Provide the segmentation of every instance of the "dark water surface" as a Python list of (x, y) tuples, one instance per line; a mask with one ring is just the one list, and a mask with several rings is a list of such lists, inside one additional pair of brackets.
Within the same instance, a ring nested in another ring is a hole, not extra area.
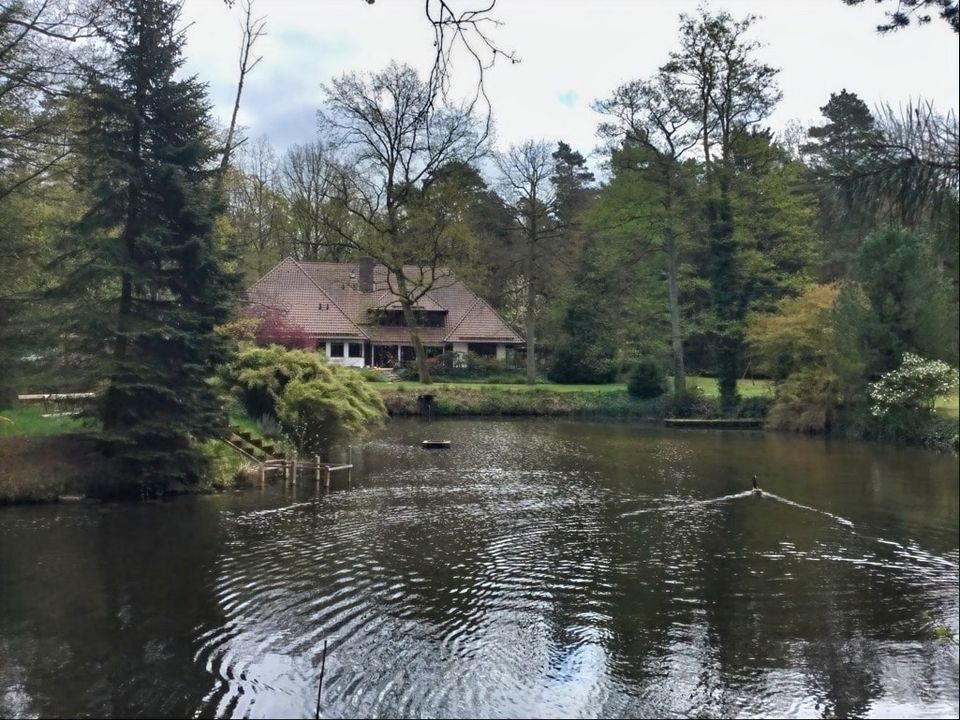
[[(365, 445), (351, 489), (341, 482), (315, 504), (312, 481), (293, 494), (275, 488), (156, 504), (0, 508), (0, 715), (313, 717), (323, 640), (328, 640), (323, 717), (364, 716), (955, 716), (960, 712), (957, 647), (934, 639), (933, 625), (958, 626), (958, 459), (929, 452), (742, 432), (668, 431), (621, 424), (545, 421), (395, 421)], [(425, 451), (416, 446), (426, 437), (452, 440), (450, 451)], [(745, 494), (754, 472), (772, 497)]]

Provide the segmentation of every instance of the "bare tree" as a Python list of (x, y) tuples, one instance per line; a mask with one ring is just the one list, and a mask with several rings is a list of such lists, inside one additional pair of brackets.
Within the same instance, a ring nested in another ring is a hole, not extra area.
[(699, 134), (695, 123), (686, 111), (691, 102), (685, 90), (677, 86), (669, 75), (660, 73), (651, 80), (631, 82), (619, 87), (610, 99), (595, 103), (594, 109), (610, 118), (599, 127), (600, 136), (623, 147), (641, 147), (653, 163), (645, 163), (644, 172), (653, 171), (654, 180), (662, 189), (660, 200), (663, 213), (658, 224), (662, 237), (667, 263), (668, 298), (671, 326), (671, 345), (674, 369), (674, 395), (678, 400), (686, 392), (685, 371), (679, 290), (679, 256), (678, 227), (681, 223), (677, 201), (680, 166), (683, 156), (699, 143)]
[(266, 17), (255, 17), (253, 13), (254, 0), (242, 0), (244, 19), (241, 26), (242, 30), (242, 38), (238, 63), (239, 74), (236, 94), (221, 161), (219, 178), (221, 182), (227, 170), (233, 152), (244, 140), (234, 142), (237, 129), (237, 120), (244, 86), (247, 76), (262, 61), (262, 56), (256, 56), (252, 54), (253, 48), (257, 41), (266, 34)]
[(485, 151), (486, 133), (472, 113), (471, 104), (455, 104), (434, 98), (430, 86), (410, 67), (391, 63), (384, 71), (364, 77), (348, 73), (324, 87), (326, 102), (319, 115), (321, 130), (330, 136), (328, 147), (337, 148), (333, 175), (325, 193), (332, 202), (324, 216), (325, 225), (349, 248), (372, 257), (387, 268), (390, 288), (399, 301), (415, 352), (421, 382), (431, 382), (415, 313), (418, 301), (439, 284), (453, 282), (448, 266), (457, 260), (460, 234), (449, 232), (458, 214), (443, 207), (456, 199), (449, 191), (449, 183), (432, 182), (448, 164), (475, 160)]
[(0, 3), (0, 200), (44, 177), (70, 153), (64, 111), (65, 99), (82, 81), (85, 67), (92, 63), (77, 63), (90, 50), (79, 42), (94, 35), (93, 20), (97, 15), (102, 1), (70, 2), (63, 0), (12, 0)]
[(278, 191), (278, 179), (277, 162), (272, 148), (264, 136), (253, 143), (244, 146), (239, 154), (236, 172), (228, 173), (229, 203), (230, 211), (236, 231), (236, 250), (253, 259), (252, 268), (258, 277), (262, 276), (270, 264), (281, 256), (283, 242), (288, 221), (286, 200)]
[(859, 162), (854, 164), (842, 175), (834, 178), (853, 201), (898, 223), (911, 226), (942, 216), (944, 212), (956, 207), (960, 193), (960, 129), (955, 112), (939, 113), (930, 102), (919, 101), (898, 109), (885, 104), (877, 109), (877, 132), (866, 146)]
[(513, 221), (517, 241), (514, 250), (514, 256), (521, 270), (519, 277), (524, 297), (524, 317), (526, 348), (526, 373), (528, 385), (536, 383), (536, 370), (537, 312), (562, 253), (558, 253), (556, 242), (562, 235), (562, 224), (558, 216), (558, 197), (552, 179), (556, 174), (556, 161), (550, 144), (543, 140), (525, 142), (497, 156), (501, 192)]

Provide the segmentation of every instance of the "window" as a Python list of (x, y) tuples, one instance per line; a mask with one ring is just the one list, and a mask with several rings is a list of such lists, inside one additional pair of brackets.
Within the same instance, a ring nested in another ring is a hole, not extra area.
[(349, 351), (349, 357), (354, 358), (363, 358), (363, 345), (360, 343), (350, 343), (348, 353)]
[(495, 357), (496, 353), (496, 343), (468, 343), (468, 351), (482, 357)]
[(344, 343), (340, 342), (332, 342), (330, 345), (330, 357), (336, 357), (340, 358), (344, 357)]

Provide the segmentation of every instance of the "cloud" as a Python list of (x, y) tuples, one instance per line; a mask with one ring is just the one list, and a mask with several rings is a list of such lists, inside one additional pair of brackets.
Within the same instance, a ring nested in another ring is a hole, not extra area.
[(566, 107), (573, 108), (577, 103), (579, 99), (579, 95), (572, 89), (568, 89), (557, 93), (556, 97), (559, 102)]

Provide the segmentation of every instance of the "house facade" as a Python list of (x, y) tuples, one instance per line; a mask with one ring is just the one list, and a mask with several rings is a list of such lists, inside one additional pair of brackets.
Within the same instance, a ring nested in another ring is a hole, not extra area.
[[(355, 367), (391, 367), (414, 360), (414, 352), (398, 298), (394, 292), (395, 282), (384, 267), (367, 258), (351, 263), (299, 262), (288, 257), (254, 283), (247, 292), (248, 305), (252, 314), (280, 313), (286, 326), (297, 328), (316, 349), (325, 353), (330, 362)], [(411, 266), (404, 268), (404, 275), (418, 285), (430, 288), (415, 304), (421, 339), (428, 356), (444, 352), (473, 353), (505, 359), (508, 347), (521, 347), (525, 341), (499, 315), (493, 308), (445, 269), (424, 269)]]

